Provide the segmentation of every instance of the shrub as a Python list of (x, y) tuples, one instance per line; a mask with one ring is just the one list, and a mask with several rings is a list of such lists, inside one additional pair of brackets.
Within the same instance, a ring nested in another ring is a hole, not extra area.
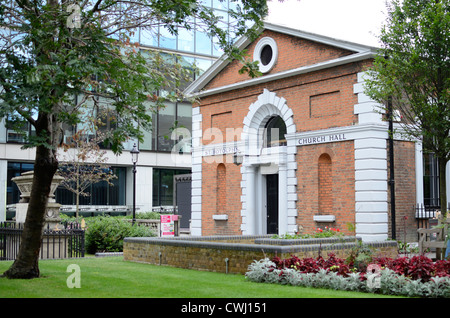
[(287, 259), (281, 259), (278, 257), (273, 258), (272, 261), (277, 269), (293, 269), (298, 271), (302, 273), (318, 273), (321, 269), (325, 270), (329, 272), (334, 272), (339, 275), (343, 276), (347, 276), (351, 271), (348, 265), (344, 260), (336, 257), (334, 253), (328, 253), (328, 259), (324, 259), (324, 258), (320, 256), (315, 259), (311, 258), (305, 258), (301, 259), (297, 256), (293, 256)]
[(349, 265), (349, 266), (354, 268), (358, 271), (363, 272), (365, 272), (367, 267), (372, 261), (372, 250), (368, 246), (363, 244), (359, 241), (354, 248), (350, 251), (350, 255), (347, 257), (346, 261)]
[[(136, 213), (135, 217), (137, 218), (135, 219), (147, 219), (160, 220), (160, 218), (161, 214), (158, 212), (150, 211), (148, 212), (144, 212)], [(132, 215), (129, 215), (124, 218), (131, 219), (132, 219)]]
[(375, 258), (373, 261), (381, 266), (389, 268), (399, 275), (403, 275), (414, 280), (420, 280), (423, 282), (428, 282), (433, 277), (450, 277), (450, 261), (442, 260), (434, 262), (426, 256), (421, 255), (419, 256), (414, 256), (410, 258), (406, 257), (402, 257), (394, 259), (384, 258)]
[(123, 252), (123, 239), (126, 237), (136, 237), (155, 236), (155, 234), (148, 228), (144, 226), (134, 225), (131, 222), (119, 217), (99, 216), (86, 219), (86, 231), (85, 242), (86, 252), (89, 254), (93, 254), (97, 252)]
[(398, 275), (393, 271), (389, 269), (385, 269), (381, 271), (380, 284), (377, 288), (370, 287), (360, 279), (360, 274), (356, 273), (351, 273), (346, 277), (339, 275), (334, 272), (328, 272), (324, 269), (320, 269), (317, 273), (301, 273), (293, 269), (276, 269), (274, 263), (265, 258), (263, 266), (250, 266), (249, 270), (246, 274), (247, 279), (257, 282), (270, 283), (289, 284), (295, 286), (326, 288), (364, 292), (374, 292), (392, 295), (402, 295), (412, 297), (450, 297), (450, 277), (435, 277), (426, 282), (411, 279), (402, 275)]
[(272, 238), (279, 239), (296, 239), (317, 238), (323, 238), (339, 236), (344, 236), (340, 229), (336, 228), (330, 228), (326, 226), (322, 229), (323, 228), (317, 228), (316, 231), (312, 234), (300, 234), (302, 233), (295, 234), (273, 235)]

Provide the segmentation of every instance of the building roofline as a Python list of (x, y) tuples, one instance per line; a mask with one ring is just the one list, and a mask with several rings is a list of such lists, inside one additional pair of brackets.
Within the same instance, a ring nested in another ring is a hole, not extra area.
[(194, 91), (187, 93), (192, 97), (203, 97), (226, 92), (237, 89), (239, 89), (255, 85), (269, 82), (285, 78), (308, 73), (325, 69), (346, 64), (374, 58), (376, 53), (372, 52), (362, 52), (331, 60), (289, 70), (264, 76), (251, 79), (244, 81), (207, 90), (195, 92)]
[[(273, 74), (264, 76), (225, 86), (209, 90), (201, 91), (205, 86), (220, 72), (231, 62), (227, 55), (222, 56), (214, 62), (212, 66), (205, 71), (201, 76), (190, 84), (185, 90), (185, 94), (192, 97), (201, 97), (262, 83), (326, 68), (375, 57), (377, 48), (336, 39), (283, 26), (269, 23), (264, 23), (264, 27), (259, 31), (269, 30), (320, 43), (344, 49), (355, 52), (355, 54), (332, 60)], [(251, 43), (249, 37), (242, 37), (236, 43), (237, 49), (243, 49)]]

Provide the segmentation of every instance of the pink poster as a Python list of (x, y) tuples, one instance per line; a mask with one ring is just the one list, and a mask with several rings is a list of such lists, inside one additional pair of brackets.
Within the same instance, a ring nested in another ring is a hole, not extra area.
[(161, 237), (171, 237), (175, 236), (175, 230), (174, 221), (178, 220), (178, 215), (161, 215)]

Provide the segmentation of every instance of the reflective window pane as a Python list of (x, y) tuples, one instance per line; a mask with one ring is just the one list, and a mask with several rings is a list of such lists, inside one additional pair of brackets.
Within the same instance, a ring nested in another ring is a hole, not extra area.
[(189, 103), (178, 103), (177, 118), (178, 126), (177, 133), (177, 137), (176, 152), (187, 153), (191, 152), (191, 144), (192, 122), (192, 105)]
[[(146, 131), (143, 127), (142, 130), (141, 130), (144, 136), (143, 137), (143, 142), (140, 142), (139, 144), (139, 148), (142, 150), (153, 150), (153, 125), (154, 124), (152, 121), (152, 127)], [(149, 106), (145, 108), (147, 108), (149, 113), (153, 111), (153, 108)]]
[(178, 50), (189, 52), (194, 52), (195, 48), (194, 35), (194, 31), (192, 30), (188, 30), (184, 28), (180, 28), (178, 32)]
[(173, 206), (173, 179), (174, 175), (185, 174), (190, 173), (190, 170), (167, 169), (161, 169), (153, 168), (153, 206)]
[(228, 10), (228, 0), (213, 0), (213, 7), (217, 9), (226, 10)]
[(205, 6), (211, 7), (212, 3), (212, 0), (200, 0), (200, 3)]
[(203, 74), (212, 64), (213, 62), (212, 60), (206, 59), (197, 58), (196, 61), (196, 66), (198, 67), (199, 71), (199, 75)]
[(157, 149), (160, 151), (171, 151), (175, 142), (171, 138), (171, 128), (173, 128), (175, 121), (176, 104), (171, 103), (167, 103), (165, 107), (159, 110), (158, 119), (158, 130)]
[(156, 26), (155, 30), (141, 29), (140, 34), (140, 43), (143, 45), (152, 46), (157, 47), (158, 45), (158, 32), (157, 34), (158, 29)]
[(160, 33), (159, 46), (163, 48), (171, 49), (176, 50), (177, 48), (177, 43), (176, 34), (172, 34), (167, 28), (161, 27), (160, 29)]
[(206, 33), (200, 31), (196, 31), (195, 34), (196, 53), (211, 55), (212, 53), (212, 42), (211, 40)]

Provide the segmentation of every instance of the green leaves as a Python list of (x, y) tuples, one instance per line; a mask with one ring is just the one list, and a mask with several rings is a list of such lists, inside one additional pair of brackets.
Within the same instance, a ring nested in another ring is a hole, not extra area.
[[(39, 132), (39, 137), (28, 137), (28, 146), (44, 145), (52, 149), (56, 148), (55, 139), (50, 141), (63, 124), (76, 125), (89, 113), (94, 113), (101, 108), (111, 109), (116, 117), (114, 129), (107, 133), (106, 140), (115, 152), (121, 153), (123, 142), (131, 138), (143, 138), (141, 128), (150, 129), (152, 113), (163, 104), (162, 100), (181, 101), (185, 99), (182, 93), (183, 87), (194, 78), (194, 67), (181, 63), (178, 57), (143, 50), (131, 43), (130, 36), (137, 28), (152, 30), (156, 27), (165, 28), (176, 34), (178, 27), (191, 28), (191, 21), (195, 20), (198, 26), (206, 33), (214, 37), (230, 58), (239, 59), (244, 65), (242, 71), (257, 77), (256, 66), (245, 60), (245, 55), (233, 46), (234, 39), (248, 33), (254, 36), (267, 10), (265, 1), (242, 1), (242, 5), (232, 6), (233, 22), (229, 29), (223, 29), (220, 14), (196, 0), (167, 0), (128, 2), (113, 0), (71, 2), (78, 10), (67, 10), (67, 3), (55, 0), (35, 3), (29, 7), (21, 1), (14, 1), (12, 8), (9, 1), (0, 1), (0, 27), (3, 31), (0, 35), (0, 87), (0, 115), (13, 114), (36, 126), (35, 118), (41, 114), (51, 115), (56, 120), (42, 130), (47, 133), (48, 139)], [(79, 18), (80, 25), (71, 24), (73, 18)], [(249, 22), (256, 22), (254, 29), (249, 29)]]
[(450, 0), (430, 1), (406, 0), (402, 2), (395, 0), (390, 7), (387, 25), (383, 28), (380, 38), (382, 45), (373, 67), (369, 71), (370, 77), (366, 83), (366, 92), (374, 99), (382, 103), (386, 102), (388, 98), (392, 98), (394, 108), (400, 111), (403, 118), (403, 128), (409, 135), (423, 140), (427, 149), (440, 154), (442, 158), (450, 159), (450, 148), (441, 148), (442, 142), (436, 141), (448, 139), (450, 128), (449, 114), (450, 74)]
[(439, 189), (440, 193), (441, 209), (445, 215), (447, 202), (446, 195), (445, 164), (450, 160), (450, 26), (450, 0), (437, 0), (433, 1), (419, 0), (393, 0), (389, 10), (387, 24), (382, 30), (380, 38), (382, 46), (372, 68), (368, 71), (369, 77), (366, 81), (366, 93), (374, 100), (384, 104), (391, 98), (394, 110), (399, 111), (402, 117), (400, 124), (404, 135), (413, 139), (421, 141), (425, 152), (433, 152), (438, 160), (440, 172)]

